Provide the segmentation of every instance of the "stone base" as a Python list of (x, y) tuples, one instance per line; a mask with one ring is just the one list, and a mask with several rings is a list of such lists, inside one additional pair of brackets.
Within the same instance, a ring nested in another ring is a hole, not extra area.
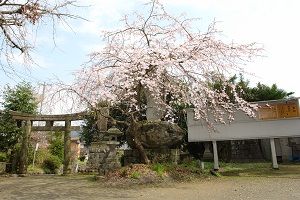
[(109, 151), (109, 147), (105, 141), (102, 141), (98, 142), (92, 142), (90, 147), (89, 150), (89, 157), (86, 166), (86, 171), (89, 172), (98, 172), (99, 167), (103, 160), (107, 153), (108, 155)]
[[(171, 163), (178, 164), (180, 161), (180, 149), (147, 149), (145, 150), (148, 157), (152, 162), (157, 163), (169, 162)], [(126, 166), (132, 164), (138, 164), (142, 163), (139, 153), (137, 149), (133, 149), (131, 150), (124, 150), (124, 166)]]
[(106, 175), (111, 171), (117, 170), (117, 169), (121, 168), (121, 164), (118, 156), (117, 156), (115, 151), (112, 152), (111, 151), (105, 159), (104, 159), (103, 163), (100, 164), (99, 169), (99, 175), (103, 175), (102, 176)]
[(213, 162), (214, 160), (214, 156), (212, 152), (211, 151), (211, 142), (206, 142), (205, 145), (205, 149), (203, 155), (203, 161), (208, 162)]
[(203, 154), (203, 161), (208, 162), (213, 162), (214, 160), (213, 153), (210, 153), (212, 152), (208, 149), (210, 148), (205, 148), (205, 150)]
[(106, 174), (110, 171), (115, 170), (121, 167), (120, 159), (116, 154), (115, 146), (120, 143), (113, 141), (101, 141), (99, 142), (93, 142), (91, 145), (89, 152), (89, 158), (87, 162), (86, 168), (86, 172), (97, 172), (101, 175), (105, 175)]

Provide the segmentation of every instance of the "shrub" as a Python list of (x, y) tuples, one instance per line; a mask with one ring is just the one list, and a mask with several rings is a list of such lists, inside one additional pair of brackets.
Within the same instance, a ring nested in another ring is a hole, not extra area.
[(0, 162), (6, 162), (7, 158), (6, 159), (6, 154), (4, 152), (0, 152)]
[(39, 150), (37, 150), (36, 154), (35, 163), (36, 165), (41, 166), (43, 164), (44, 160), (48, 159), (51, 155), (49, 151), (41, 149)]
[(42, 167), (46, 173), (57, 173), (57, 171), (61, 165), (61, 161), (59, 157), (52, 155), (50, 157), (45, 160), (44, 161), (42, 165)]
[(50, 146), (49, 144), (48, 148), (51, 154), (58, 157), (61, 161), (61, 163), (62, 163), (64, 155), (64, 141), (61, 139), (57, 138), (57, 139), (50, 141)]
[(28, 146), (28, 163), (32, 163), (33, 161), (34, 153), (35, 149), (33, 143), (30, 142)]

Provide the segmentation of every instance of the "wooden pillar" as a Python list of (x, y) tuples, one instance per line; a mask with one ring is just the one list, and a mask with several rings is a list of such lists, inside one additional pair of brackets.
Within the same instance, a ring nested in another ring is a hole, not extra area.
[(274, 138), (270, 138), (271, 153), (272, 155), (272, 164), (274, 169), (278, 169), (277, 157), (276, 153), (275, 144)]
[(66, 120), (65, 123), (64, 144), (64, 160), (63, 173), (64, 175), (71, 174), (71, 122), (70, 120)]
[(23, 138), (22, 143), (20, 159), (19, 165), (19, 169), (18, 173), (21, 174), (25, 174), (27, 173), (28, 161), (28, 152), (29, 138), (31, 131), (31, 120), (26, 120), (26, 124)]
[(216, 141), (212, 141), (213, 146), (213, 150), (214, 162), (214, 170), (217, 171), (219, 170), (218, 156), (217, 147), (217, 142)]

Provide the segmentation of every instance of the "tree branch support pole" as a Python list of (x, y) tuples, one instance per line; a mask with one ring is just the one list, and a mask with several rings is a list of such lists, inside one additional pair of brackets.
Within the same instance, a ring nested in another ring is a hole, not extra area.
[(273, 169), (278, 169), (279, 167), (278, 168), (277, 158), (275, 146), (275, 143), (274, 138), (270, 138), (270, 144), (271, 148), (272, 160)]
[(71, 122), (70, 120), (66, 120), (65, 123), (64, 144), (64, 159), (63, 174), (66, 175), (71, 174)]
[(212, 141), (213, 146), (213, 150), (214, 162), (214, 170), (217, 171), (219, 170), (218, 156), (217, 147), (217, 142), (216, 141)]
[(26, 120), (25, 130), (22, 142), (21, 153), (20, 157), (19, 170), (18, 174), (27, 174), (28, 160), (28, 154), (29, 138), (31, 131), (31, 120)]

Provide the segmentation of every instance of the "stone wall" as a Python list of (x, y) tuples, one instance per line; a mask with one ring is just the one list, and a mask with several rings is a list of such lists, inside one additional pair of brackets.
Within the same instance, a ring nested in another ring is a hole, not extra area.
[(253, 162), (261, 162), (265, 161), (260, 146), (260, 141), (258, 140), (237, 140), (235, 141), (231, 141), (231, 161), (234, 162), (244, 163)]
[[(155, 163), (158, 162), (169, 162), (174, 163), (176, 164), (180, 162), (180, 150), (178, 149), (146, 149), (146, 153), (148, 157), (151, 161)], [(124, 162), (124, 166), (130, 165), (131, 164), (135, 164), (142, 163), (139, 153), (136, 149), (131, 149), (133, 150), (124, 150), (124, 157), (123, 155)]]
[[(275, 138), (275, 147), (277, 159), (278, 162), (285, 162), (296, 161), (300, 161), (300, 138)], [(267, 160), (271, 160), (272, 159), (271, 154), (270, 139), (263, 139), (262, 141), (261, 139), (262, 148), (264, 156)]]

